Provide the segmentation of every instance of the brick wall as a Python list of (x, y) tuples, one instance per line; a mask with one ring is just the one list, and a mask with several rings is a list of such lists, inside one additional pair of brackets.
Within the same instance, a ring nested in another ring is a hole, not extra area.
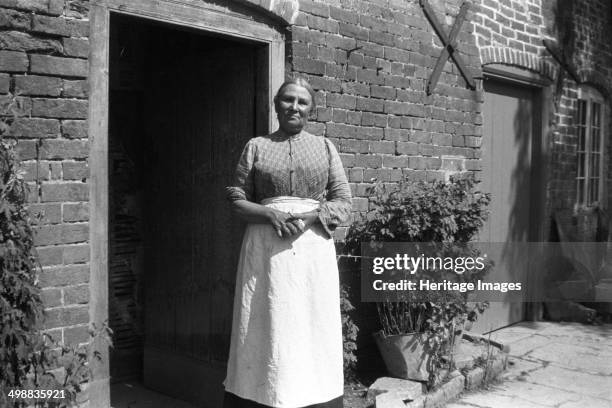
[(36, 229), (35, 241), (43, 268), (40, 278), (46, 310), (45, 326), (55, 337), (68, 343), (79, 343), (87, 340), (89, 281), (88, 168), (87, 111), (88, 39), (89, 22), (82, 17), (88, 12), (80, 2), (59, 0), (0, 0), (0, 101), (16, 95), (21, 104), (20, 115), (11, 125), (11, 134), (19, 139), (17, 147), (24, 164), (25, 176), (30, 188), (31, 214), (42, 214)]
[[(553, 99), (543, 102), (550, 105), (551, 117), (543, 119), (550, 123), (551, 134), (542, 136), (549, 142), (550, 157), (548, 170), (546, 214), (548, 219), (555, 212), (573, 213), (573, 217), (563, 216), (563, 228), (573, 230), (585, 240), (592, 239), (595, 235), (597, 223), (592, 214), (586, 216), (575, 211), (577, 162), (576, 153), (577, 138), (575, 124), (578, 89), (580, 84), (587, 84), (601, 89), (604, 95), (609, 94), (612, 81), (612, 49), (608, 39), (612, 38), (611, 23), (611, 6), (609, 1), (529, 0), (478, 0), (474, 28), (474, 33), (483, 65), (497, 63), (516, 66), (536, 72), (552, 81)], [(553, 40), (567, 56), (579, 77), (579, 85), (553, 59), (542, 43), (543, 39)], [(606, 172), (609, 181), (611, 173), (608, 165)], [(607, 158), (612, 151), (608, 143)], [(608, 126), (607, 135), (611, 132)]]
[[(558, 101), (554, 124), (552, 158), (556, 165), (553, 169), (551, 183), (551, 201), (556, 208), (571, 210), (576, 202), (576, 151), (577, 137), (575, 125), (578, 91), (580, 84), (592, 86), (599, 90), (604, 97), (608, 98), (606, 112), (608, 128), (605, 133), (608, 140), (611, 133), (610, 124), (610, 96), (612, 96), (612, 45), (609, 40), (612, 36), (612, 4), (606, 0), (590, 1), (579, 0), (575, 2), (561, 1), (549, 3), (546, 13), (549, 17), (548, 31), (557, 40), (559, 44), (569, 50), (569, 59), (578, 75), (579, 83), (577, 83), (564, 72), (559, 80), (557, 93)], [(608, 158), (612, 152), (609, 141), (606, 146)], [(608, 183), (610, 178), (610, 165), (606, 171)], [(564, 15), (560, 11), (562, 6), (565, 11), (567, 20), (563, 19)], [(608, 203), (611, 190), (608, 184)]]
[[(317, 92), (317, 111), (309, 129), (312, 133), (328, 137), (337, 145), (346, 169), (354, 198), (354, 211), (359, 214), (368, 210), (368, 195), (366, 190), (376, 180), (393, 183), (405, 176), (414, 179), (442, 179), (449, 171), (458, 169), (478, 172), (480, 168), (479, 154), (482, 132), (481, 104), (483, 95), (481, 90), (471, 92), (453, 64), (448, 61), (432, 96), (425, 94), (426, 83), (441, 51), (441, 44), (416, 1), (389, 1), (317, 2), (302, 0), (300, 10), (288, 40), (289, 71), (306, 76)], [(470, 22), (473, 16), (470, 12), (459, 36), (459, 49), (470, 70), (477, 76), (480, 72), (480, 62)], [(446, 15), (456, 16), (460, 4), (458, 0), (431, 2), (442, 22), (453, 23)], [(339, 228), (337, 238), (341, 239), (346, 230)]]
[(514, 65), (540, 73), (551, 78), (555, 75), (556, 68), (545, 51), (542, 41), (546, 36), (541, 0), (478, 0), (474, 2), (477, 11), (474, 17), (474, 33), (483, 65), (495, 63)]

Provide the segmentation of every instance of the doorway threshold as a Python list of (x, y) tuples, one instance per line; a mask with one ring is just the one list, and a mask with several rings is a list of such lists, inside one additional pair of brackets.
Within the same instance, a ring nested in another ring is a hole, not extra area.
[(111, 408), (197, 408), (196, 406), (188, 402), (174, 398), (147, 388), (142, 383), (135, 381), (127, 381), (111, 385)]

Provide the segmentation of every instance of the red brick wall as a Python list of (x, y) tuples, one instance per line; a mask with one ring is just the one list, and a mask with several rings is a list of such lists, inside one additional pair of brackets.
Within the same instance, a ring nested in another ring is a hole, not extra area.
[[(416, 1), (355, 1), (341, 7), (337, 2), (316, 2), (301, 0), (299, 14), (290, 34), (288, 45), (289, 70), (307, 77), (317, 92), (317, 112), (309, 131), (332, 139), (340, 151), (354, 196), (354, 211), (362, 213), (368, 210), (367, 187), (372, 185), (373, 179), (393, 183), (405, 176), (415, 179), (440, 179), (458, 163), (463, 170), (480, 171), (479, 150), (482, 133), (482, 118), (481, 113), (482, 91), (469, 91), (456, 67), (448, 61), (433, 95), (425, 95), (426, 83), (441, 51), (441, 44)], [(476, 75), (480, 73), (480, 62), (470, 22), (473, 16), (470, 12), (460, 34), (458, 47), (470, 70)], [(452, 0), (444, 2), (432, 2), (440, 20), (448, 23), (446, 15), (456, 16), (460, 2)], [(457, 156), (462, 159), (453, 161), (445, 156)], [(341, 227), (336, 238), (342, 238), (344, 231)]]
[(87, 163), (89, 152), (86, 125), (87, 113), (88, 37), (89, 23), (83, 17), (87, 12), (80, 2), (59, 0), (0, 0), (0, 100), (5, 100), (17, 94), (21, 104), (20, 117), (12, 123), (11, 134), (19, 139), (17, 147), (24, 164), (25, 176), (30, 188), (31, 213), (43, 215), (38, 223), (35, 241), (43, 268), (40, 278), (46, 310), (45, 327), (58, 338), (68, 343), (79, 343), (87, 340), (89, 286), (89, 245)]
[[(528, 0), (479, 0), (477, 4), (478, 10), (475, 17), (475, 34), (483, 65), (494, 63), (512, 65), (537, 72), (552, 80), (553, 100), (545, 101), (549, 105), (552, 116), (544, 119), (550, 123), (550, 135), (543, 135), (549, 143), (550, 152), (548, 172), (546, 213), (548, 218), (555, 212), (573, 213), (573, 217), (564, 217), (564, 228), (581, 231), (582, 239), (593, 239), (597, 223), (592, 214), (585, 217), (582, 211), (575, 211), (576, 195), (576, 184), (575, 180), (577, 168), (576, 149), (577, 140), (574, 122), (576, 117), (577, 93), (580, 84), (586, 84), (599, 88), (605, 96), (609, 94), (612, 81), (612, 48), (609, 40), (612, 36), (612, 14), (610, 1)], [(545, 38), (556, 42), (567, 55), (579, 77), (578, 85), (551, 57), (541, 41)], [(607, 158), (612, 151), (608, 143)], [(607, 166), (608, 181), (611, 167)], [(610, 135), (610, 126), (605, 134)], [(610, 114), (608, 103), (608, 119)]]
[[(554, 21), (555, 15), (559, 13), (552, 3), (547, 11), (550, 17), (549, 31), (561, 45), (570, 50), (570, 60), (579, 78), (579, 84), (565, 74), (559, 84), (558, 99), (558, 106), (555, 118), (555, 127), (553, 135), (553, 160), (556, 165), (553, 169), (551, 184), (551, 203), (562, 209), (572, 209), (576, 201), (576, 184), (574, 180), (576, 173), (576, 150), (577, 138), (574, 123), (576, 112), (578, 91), (580, 84), (590, 85), (598, 89), (607, 100), (607, 120), (608, 126), (606, 130), (607, 150), (607, 157), (610, 157), (610, 98), (612, 90), (612, 45), (609, 40), (612, 36), (612, 3), (604, 0), (590, 1), (580, 0), (575, 2), (559, 1), (558, 6), (571, 7), (569, 14), (569, 21)], [(610, 166), (607, 166), (607, 179), (610, 180)], [(612, 190), (608, 186), (608, 194)]]
[[(375, 179), (393, 184), (405, 176), (415, 179), (439, 179), (456, 170), (479, 172), (482, 129), (482, 85), (478, 79), (478, 91), (468, 90), (454, 63), (448, 62), (433, 95), (425, 95), (425, 84), (442, 48), (416, 0), (367, 0), (315, 2), (300, 0), (300, 13), (287, 35), (287, 71), (306, 75), (317, 91), (317, 109), (309, 131), (330, 138), (339, 148), (354, 195), (354, 210), (359, 214), (368, 210), (367, 189)], [(24, 108), (11, 129), (17, 138), (31, 188), (32, 212), (44, 212), (36, 240), (43, 269), (41, 278), (48, 315), (46, 327), (67, 342), (86, 340), (89, 264), (88, 223), (87, 58), (89, 50), (86, 1), (42, 0), (0, 0), (0, 100), (18, 94)], [(459, 35), (458, 48), (474, 75), (480, 77), (482, 64), (497, 62), (521, 66), (555, 78), (557, 66), (549, 60), (540, 42), (543, 37), (559, 39), (549, 2), (538, 0), (477, 0)], [(609, 0), (580, 1), (574, 6), (575, 54), (573, 59), (582, 79), (604, 89), (612, 82), (611, 13)], [(551, 142), (551, 179), (548, 188), (550, 209), (571, 208), (575, 200), (575, 134), (572, 122), (575, 113), (576, 83), (566, 78), (559, 85), (558, 101), (553, 110)], [(458, 11), (460, 0), (429, 0), (441, 21), (450, 27)]]

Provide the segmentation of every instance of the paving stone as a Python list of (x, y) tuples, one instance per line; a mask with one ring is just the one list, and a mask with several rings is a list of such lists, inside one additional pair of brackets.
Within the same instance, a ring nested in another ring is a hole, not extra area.
[(550, 338), (536, 334), (528, 337), (523, 338), (517, 341), (510, 343), (510, 355), (515, 356), (524, 356), (536, 349), (542, 347), (546, 347), (550, 342)]
[(579, 396), (578, 394), (561, 390), (559, 389), (544, 385), (530, 383), (528, 376), (526, 381), (519, 381), (506, 384), (501, 384), (498, 390), (496, 390), (496, 394), (511, 397), (518, 398), (546, 406), (555, 406), (565, 401), (568, 401)]
[(612, 405), (609, 399), (607, 400), (581, 396), (578, 398), (561, 404), (556, 408), (582, 408), (586, 407), (593, 408), (610, 408)]
[(538, 348), (529, 354), (530, 357), (550, 362), (560, 367), (576, 369), (586, 373), (606, 375), (612, 375), (612, 364), (602, 364), (602, 360), (608, 361), (612, 361), (612, 353), (579, 345), (564, 344), (553, 342), (546, 347)]
[(566, 408), (591, 407), (612, 407), (612, 376), (609, 362), (612, 358), (612, 325), (593, 326), (576, 323), (562, 323), (538, 322), (536, 323), (523, 323), (497, 331), (491, 337), (502, 342), (510, 340), (511, 353), (510, 362), (502, 384), (491, 386), (486, 390), (464, 395), (460, 400), (446, 405), (447, 408), (515, 408), (553, 407)]
[(503, 377), (509, 380), (521, 378), (533, 371), (544, 368), (544, 362), (538, 361), (534, 361), (523, 358), (510, 357), (508, 361), (507, 368), (506, 372), (503, 375)]
[[(544, 385), (550, 385), (554, 384), (556, 388), (581, 394), (597, 398), (607, 398), (612, 400), (612, 376), (607, 376), (595, 375), (566, 369), (552, 365), (531, 373), (529, 377), (531, 382)], [(609, 364), (602, 360), (601, 365)]]
[[(510, 345), (515, 342), (534, 335), (533, 331), (498, 331), (490, 334), (492, 340), (503, 344)], [(490, 336), (487, 333), (486, 337)], [(512, 346), (510, 351), (512, 352)]]
[(465, 408), (467, 406), (471, 407), (486, 408), (541, 408), (550, 407), (550, 405), (544, 405), (535, 403), (519, 398), (500, 395), (492, 393), (479, 393), (477, 394), (470, 394), (461, 398), (460, 405), (447, 405), (447, 408), (456, 406)]
[(404, 403), (401, 398), (397, 395), (393, 393), (386, 392), (376, 396), (375, 405), (376, 408), (404, 408), (406, 407)]
[(391, 393), (396, 395), (403, 399), (414, 399), (423, 394), (423, 384), (419, 382), (388, 377), (381, 377), (374, 382), (368, 389), (368, 398), (373, 398), (378, 395), (385, 393)]

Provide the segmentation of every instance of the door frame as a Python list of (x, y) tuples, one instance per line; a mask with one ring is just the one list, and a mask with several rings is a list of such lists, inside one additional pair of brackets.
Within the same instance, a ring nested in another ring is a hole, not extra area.
[[(258, 130), (270, 131), (276, 127), (276, 117), (273, 113), (273, 92), (284, 82), (285, 60), (285, 39), (280, 30), (272, 25), (234, 14), (230, 14), (203, 1), (177, 0), (93, 0), (90, 10), (90, 42), (89, 71), (90, 89), (88, 123), (90, 149), (89, 156), (90, 232), (89, 236), (91, 252), (90, 273), (90, 322), (99, 328), (108, 321), (109, 231), (109, 162), (108, 139), (109, 105), (109, 41), (111, 13), (123, 14), (217, 34), (232, 39), (260, 43), (267, 54), (267, 68), (267, 101), (262, 109), (268, 116), (267, 124), (263, 124)], [(89, 362), (94, 376), (88, 387), (90, 407), (110, 407), (110, 382), (109, 345), (98, 338), (92, 346), (100, 355), (102, 359)], [(268, 10), (262, 9), (261, 17), (265, 17)]]
[[(530, 256), (537, 258), (540, 254), (550, 228), (550, 218), (548, 202), (547, 187), (550, 175), (551, 129), (550, 125), (553, 114), (552, 107), (554, 84), (552, 79), (535, 72), (513, 66), (498, 64), (483, 65), (483, 74), (485, 79), (491, 79), (508, 84), (531, 89), (534, 93), (533, 103), (534, 125), (534, 136), (540, 140), (532, 142), (531, 150), (532, 162), (535, 157), (539, 165), (531, 167), (531, 178), (530, 195), (532, 199), (530, 205), (530, 219), (540, 221), (530, 223), (531, 228), (529, 232), (530, 242)], [(541, 303), (537, 302), (526, 302), (524, 310), (524, 318), (529, 321), (536, 320), (541, 320), (543, 311)], [(536, 299), (541, 298), (542, 289), (538, 278), (528, 281), (526, 299)], [(535, 277), (536, 271), (528, 271), (528, 277)], [(534, 267), (530, 261), (530, 268)]]

